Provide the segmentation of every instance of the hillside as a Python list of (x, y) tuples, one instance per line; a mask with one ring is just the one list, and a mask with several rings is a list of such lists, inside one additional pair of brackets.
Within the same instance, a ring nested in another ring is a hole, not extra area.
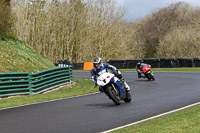
[(32, 48), (21, 41), (18, 40), (12, 37), (8, 37), (8, 36), (6, 37), (1, 37), (0, 40), (0, 73), (9, 72), (35, 72), (55, 67), (53, 63), (49, 61), (44, 57), (41, 56), (34, 50)]

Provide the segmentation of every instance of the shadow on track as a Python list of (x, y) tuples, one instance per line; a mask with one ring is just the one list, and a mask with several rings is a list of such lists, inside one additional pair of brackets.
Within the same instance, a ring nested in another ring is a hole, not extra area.
[(151, 82), (151, 81), (143, 79), (144, 80), (141, 79), (139, 80), (135, 80), (135, 82)]
[(103, 103), (91, 104), (85, 104), (85, 106), (117, 106), (113, 103), (109, 102), (110, 103)]
[(107, 107), (105, 106), (110, 107), (108, 106), (113, 107), (117, 107), (127, 105), (130, 103), (121, 102), (121, 104), (119, 105), (115, 105), (114, 103), (110, 102), (108, 103), (104, 103), (90, 104), (85, 104), (85, 106), (97, 106), (95, 107), (100, 106), (98, 107), (102, 106), (100, 107)]

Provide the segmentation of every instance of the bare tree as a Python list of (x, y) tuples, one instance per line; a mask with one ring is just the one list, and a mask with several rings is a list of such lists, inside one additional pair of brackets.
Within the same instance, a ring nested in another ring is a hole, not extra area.
[(1, 0), (0, 3), (0, 19), (1, 17), (0, 22), (0, 35), (3, 34), (5, 34), (9, 29), (11, 25), (10, 24), (10, 18), (11, 20), (10, 16), (11, 10), (10, 4), (10, 0)]

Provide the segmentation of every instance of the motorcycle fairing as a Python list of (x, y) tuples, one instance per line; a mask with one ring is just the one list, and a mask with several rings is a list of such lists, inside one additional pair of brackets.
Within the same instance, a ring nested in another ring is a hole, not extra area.
[[(100, 76), (98, 77), (97, 83), (99, 86), (104, 86), (110, 82), (111, 79), (114, 77), (114, 74), (111, 74), (111, 73), (104, 73), (104, 76)], [(104, 77), (105, 76), (105, 77)]]
[(145, 65), (143, 66), (142, 67), (142, 71), (145, 73), (150, 70), (150, 66), (149, 65)]
[(123, 88), (118, 78), (116, 77), (114, 77), (109, 81), (115, 83), (118, 87), (120, 90), (120, 96), (123, 96)]
[(119, 80), (118, 79), (115, 83), (120, 89), (120, 96), (123, 96), (123, 89), (121, 84)]
[(152, 71), (148, 71), (147, 74), (150, 74), (151, 72)]
[(115, 74), (108, 73), (104, 73), (103, 75), (98, 77), (97, 84), (100, 86), (104, 86), (108, 84), (110, 82), (115, 84), (119, 87), (120, 91), (120, 96), (123, 96), (123, 88), (118, 78), (113, 75)]

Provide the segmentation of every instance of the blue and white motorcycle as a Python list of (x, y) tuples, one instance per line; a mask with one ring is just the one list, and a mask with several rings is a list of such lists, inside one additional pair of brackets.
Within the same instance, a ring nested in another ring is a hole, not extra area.
[(116, 76), (115, 78), (115, 75), (109, 72), (106, 72), (102, 74), (97, 78), (97, 84), (110, 99), (112, 99), (112, 100), (116, 105), (120, 105), (122, 100), (124, 100), (126, 103), (131, 102), (132, 98), (132, 97), (129, 91), (126, 91), (124, 86)]

